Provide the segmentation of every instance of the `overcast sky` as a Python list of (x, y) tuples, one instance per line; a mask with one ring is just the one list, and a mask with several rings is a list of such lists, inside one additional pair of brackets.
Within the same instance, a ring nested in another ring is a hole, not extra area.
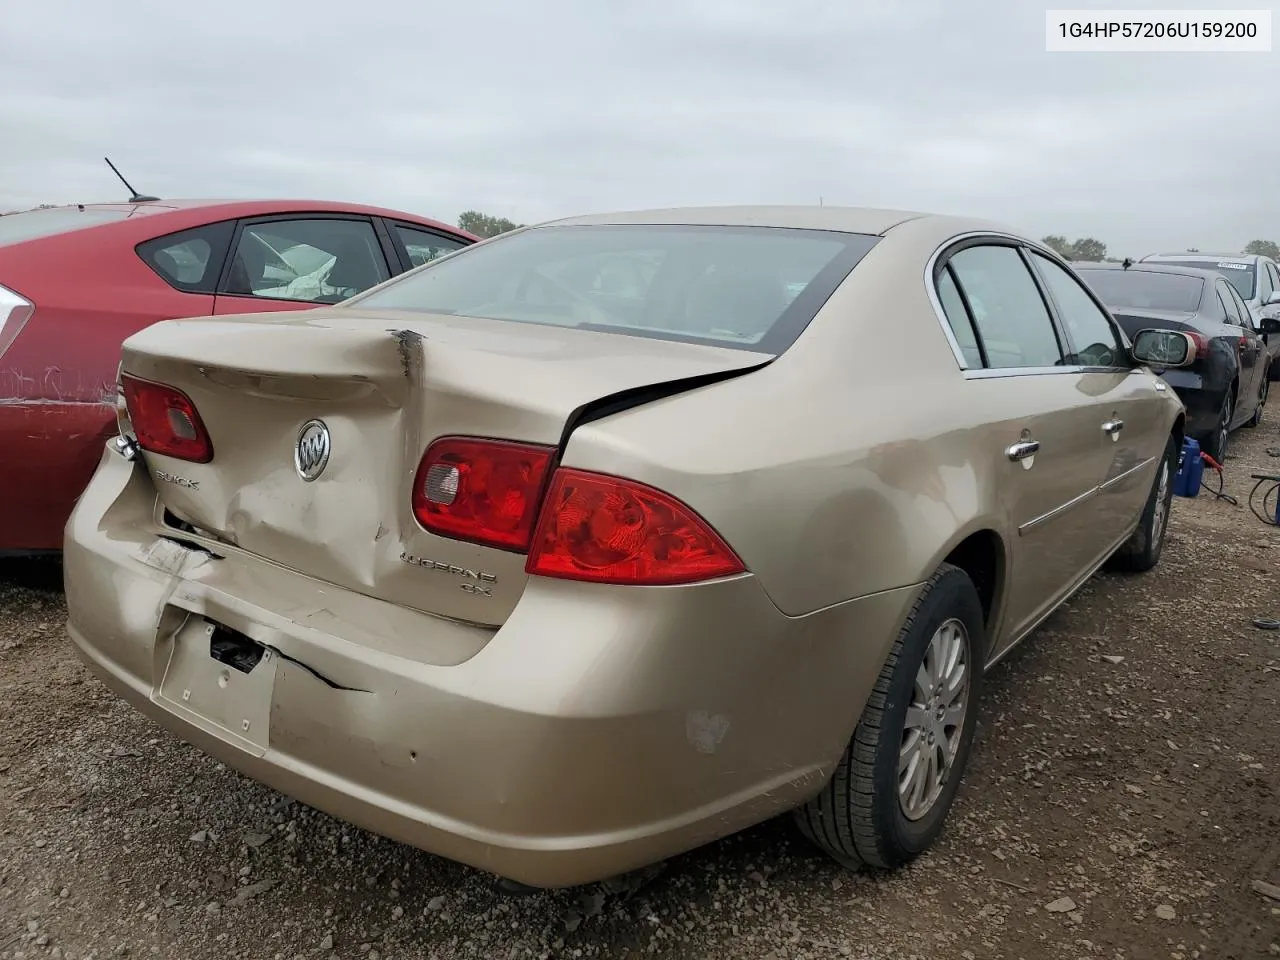
[(1115, 255), (1190, 246), (1236, 250), (1252, 238), (1280, 239), (1280, 54), (1046, 54), (1043, 4), (981, 0), (643, 0), (359, 0), (222, 0), (206, 4), (174, 0), (14, 0), (5, 4), (0, 35), (0, 210), (53, 202), (123, 199), (123, 190), (100, 158), (109, 154), (139, 191), (164, 196), (303, 197), (371, 202), (449, 220), (468, 207), (525, 222), (594, 211), (683, 204), (820, 202), (968, 213), (1001, 220), (1033, 234), (1097, 235)]

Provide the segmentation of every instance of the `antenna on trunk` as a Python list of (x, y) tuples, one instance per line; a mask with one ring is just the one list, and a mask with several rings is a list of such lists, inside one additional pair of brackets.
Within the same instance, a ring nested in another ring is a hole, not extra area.
[(138, 194), (110, 160), (110, 159), (104, 156), (104, 160), (118, 178), (130, 192), (129, 203), (136, 203), (154, 201), (158, 201), (160, 198), (152, 196)]

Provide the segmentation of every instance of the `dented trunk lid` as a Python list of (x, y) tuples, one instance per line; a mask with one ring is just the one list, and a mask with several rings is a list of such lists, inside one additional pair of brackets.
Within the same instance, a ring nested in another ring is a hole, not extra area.
[[(121, 372), (177, 387), (190, 397), (208, 430), (215, 450), (211, 463), (198, 464), (148, 453), (144, 455), (165, 509), (206, 535), (315, 579), (429, 613), (483, 625), (501, 625), (525, 587), (524, 554), (439, 537), (421, 528), (411, 510), (411, 489), (420, 458), (430, 442), (441, 435), (466, 435), (557, 446), (573, 413), (593, 401), (635, 388), (754, 368), (771, 359), (767, 354), (591, 331), (470, 318), (335, 308), (299, 313), (165, 321), (125, 340)], [(330, 459), (319, 478), (306, 483), (295, 469), (294, 452), (303, 424), (323, 420), (331, 435)]]

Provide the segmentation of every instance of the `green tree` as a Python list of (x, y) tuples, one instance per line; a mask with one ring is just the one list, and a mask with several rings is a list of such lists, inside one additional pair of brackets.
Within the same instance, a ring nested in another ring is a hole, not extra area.
[(459, 215), (458, 224), (460, 228), (483, 238), (490, 238), (517, 229), (522, 225), (517, 224), (508, 219), (491, 216), (475, 210), (468, 210)]
[(1071, 259), (1072, 246), (1065, 236), (1059, 235), (1049, 235), (1042, 238), (1042, 243), (1051, 248), (1061, 256), (1066, 259)]
[(1042, 242), (1054, 250), (1067, 260), (1096, 261), (1106, 260), (1107, 252), (1106, 244), (1093, 238), (1079, 238), (1072, 242), (1067, 240), (1065, 236), (1059, 235), (1050, 235), (1042, 238)]
[(1267, 240), (1253, 240), (1246, 245), (1244, 249), (1244, 253), (1264, 256), (1274, 260), (1280, 260), (1280, 245), (1273, 241)]
[(1079, 238), (1072, 245), (1074, 260), (1089, 261), (1102, 261), (1106, 259), (1107, 249), (1106, 244), (1094, 238)]

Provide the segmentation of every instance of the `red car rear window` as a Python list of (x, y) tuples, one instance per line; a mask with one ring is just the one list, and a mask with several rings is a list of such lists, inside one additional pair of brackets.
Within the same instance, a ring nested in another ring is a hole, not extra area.
[(0, 216), (0, 247), (113, 222), (127, 218), (128, 211), (97, 208), (58, 207), (8, 214)]

